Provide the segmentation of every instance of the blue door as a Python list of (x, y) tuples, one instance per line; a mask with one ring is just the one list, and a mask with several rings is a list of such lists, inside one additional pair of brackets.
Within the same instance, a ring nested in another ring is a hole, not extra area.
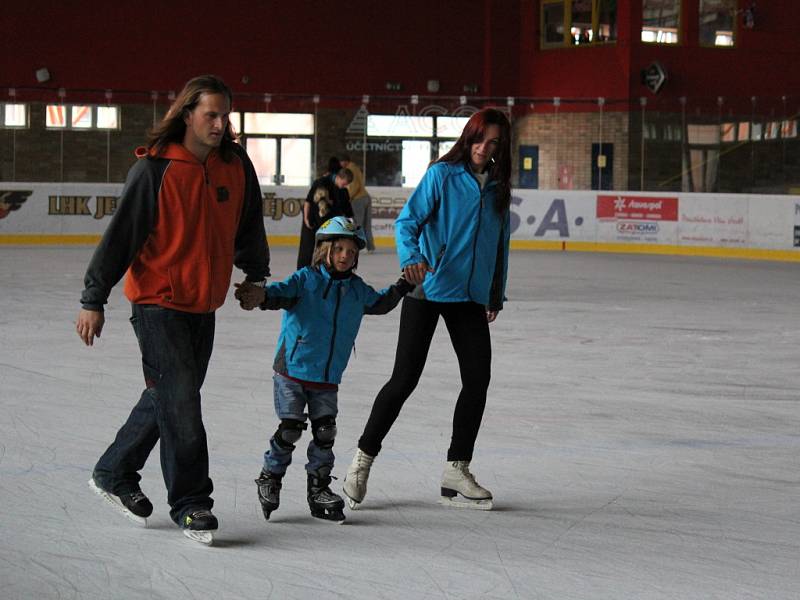
[(519, 156), (519, 188), (535, 189), (539, 187), (538, 179), (539, 163), (539, 150), (538, 146), (532, 145), (520, 145), (518, 150)]
[(591, 189), (596, 190), (609, 190), (613, 189), (613, 168), (614, 148), (613, 144), (607, 143), (599, 144), (593, 142), (591, 153), (592, 166), (591, 179)]

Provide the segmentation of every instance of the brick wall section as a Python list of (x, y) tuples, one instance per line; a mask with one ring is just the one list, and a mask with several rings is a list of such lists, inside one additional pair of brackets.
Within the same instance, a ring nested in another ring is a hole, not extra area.
[[(627, 183), (628, 159), (628, 121), (625, 113), (597, 113), (563, 113), (545, 114), (535, 113), (516, 119), (514, 124), (516, 144), (535, 145), (539, 147), (539, 188), (544, 189), (559, 189), (559, 168), (566, 166), (572, 174), (572, 189), (591, 189), (592, 144), (599, 143), (602, 129), (602, 144), (614, 144), (613, 175), (613, 189), (624, 189)], [(514, 164), (514, 184), (518, 179), (518, 165)]]

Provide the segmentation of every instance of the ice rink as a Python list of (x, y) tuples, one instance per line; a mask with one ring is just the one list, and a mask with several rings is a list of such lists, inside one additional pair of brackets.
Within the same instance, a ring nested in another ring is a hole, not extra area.
[[(374, 466), (365, 503), (341, 527), (311, 518), (305, 499), (304, 434), (284, 483), (281, 506), (267, 524), (257, 503), (255, 483), (265, 447), (277, 424), (272, 407), (271, 363), (280, 323), (279, 312), (242, 311), (232, 299), (218, 312), (216, 344), (203, 394), (216, 512), (222, 524), (211, 549), (186, 539), (169, 518), (157, 452), (144, 469), (142, 487), (156, 506), (148, 528), (137, 528), (88, 489), (90, 470), (130, 411), (143, 386), (138, 350), (128, 319), (130, 309), (118, 285), (111, 296), (103, 338), (92, 348), (85, 348), (73, 330), (83, 275), (92, 248), (0, 248), (0, 333), (0, 597), (4, 599), (264, 598), (463, 599), (800, 599), (800, 265), (693, 258), (530, 252), (512, 252), (507, 306), (493, 326), (493, 380), (472, 468), (479, 481), (494, 492), (496, 509), (488, 512), (439, 507), (439, 483), (460, 379), (444, 325), (439, 326), (422, 381), (406, 405)], [(386, 316), (366, 317), (341, 388), (334, 490), (338, 491), (373, 399), (391, 371), (400, 310)], [(386, 249), (361, 257), (360, 275), (377, 288), (394, 281), (399, 270), (394, 255)], [(273, 248), (273, 278), (288, 276), (295, 262), (294, 249)]]

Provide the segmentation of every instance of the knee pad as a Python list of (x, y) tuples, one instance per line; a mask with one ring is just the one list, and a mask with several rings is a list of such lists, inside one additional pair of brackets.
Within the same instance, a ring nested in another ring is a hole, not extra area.
[(277, 445), (286, 449), (294, 449), (296, 442), (300, 439), (302, 432), (307, 429), (307, 424), (302, 421), (291, 419), (282, 419), (273, 437)]
[(312, 432), (315, 444), (320, 448), (325, 449), (329, 449), (333, 447), (335, 438), (337, 433), (336, 421), (334, 416), (326, 416), (312, 421)]

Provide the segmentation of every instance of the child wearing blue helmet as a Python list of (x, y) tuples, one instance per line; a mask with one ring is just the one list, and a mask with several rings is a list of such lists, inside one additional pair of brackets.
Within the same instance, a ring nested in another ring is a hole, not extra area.
[(343, 522), (344, 500), (329, 489), (334, 461), (333, 447), (336, 434), (337, 399), (338, 387), (364, 314), (386, 314), (414, 287), (402, 278), (394, 285), (377, 292), (353, 272), (357, 266), (359, 251), (367, 245), (364, 233), (350, 218), (338, 216), (323, 223), (315, 234), (316, 244), (311, 266), (302, 268), (283, 281), (262, 287), (248, 283), (237, 285), (235, 295), (244, 309), (250, 310), (258, 306), (262, 309), (285, 309), (274, 361), (274, 404), (280, 421), (265, 453), (262, 471), (256, 481), (260, 503), (266, 520), (278, 508), (283, 477), (290, 463), (295, 445), (307, 428), (306, 417), (310, 418), (312, 436), (307, 449), (308, 503), (313, 517)]

